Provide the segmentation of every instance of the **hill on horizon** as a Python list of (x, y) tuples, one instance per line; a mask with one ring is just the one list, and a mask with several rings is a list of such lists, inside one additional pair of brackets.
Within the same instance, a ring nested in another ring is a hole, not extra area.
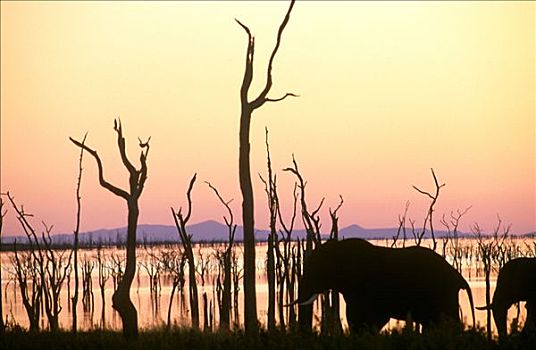
[[(228, 240), (228, 229), (226, 225), (214, 220), (208, 220), (186, 226), (189, 234), (190, 233), (194, 242), (223, 242)], [(179, 242), (179, 236), (176, 227), (172, 225), (148, 224), (139, 224), (137, 232), (137, 243)], [(126, 242), (127, 226), (110, 229), (101, 229), (80, 233), (79, 239), (81, 245), (88, 244), (114, 244)], [(352, 224), (339, 230), (339, 238), (388, 239), (392, 239), (397, 233), (399, 227), (385, 228), (365, 228), (357, 224)], [(58, 234), (50, 235), (54, 244), (72, 244), (74, 240), (74, 235), (71, 233), (67, 234)], [(6, 244), (14, 243), (15, 239), (20, 243), (28, 242), (26, 236), (6, 236), (2, 238), (2, 242)], [(266, 241), (270, 230), (258, 229), (255, 233), (256, 241)], [(292, 236), (293, 240), (298, 239), (304, 239), (307, 232), (303, 229), (293, 231)], [(243, 230), (242, 226), (237, 226), (235, 237), (235, 241), (242, 241), (243, 237)], [(437, 238), (444, 237), (447, 235), (447, 231), (436, 231), (435, 233)], [(411, 229), (406, 228), (406, 239), (413, 239)], [(329, 233), (321, 233), (322, 236), (325, 240), (329, 235)], [(469, 235), (460, 231), (459, 236), (464, 237)], [(431, 238), (428, 231), (424, 238)]]

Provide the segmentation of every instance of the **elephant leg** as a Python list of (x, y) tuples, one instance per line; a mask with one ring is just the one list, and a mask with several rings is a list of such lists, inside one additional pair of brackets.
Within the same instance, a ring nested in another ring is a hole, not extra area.
[(527, 301), (525, 307), (527, 312), (525, 324), (523, 328), (522, 333), (526, 335), (536, 332), (536, 318), (535, 320), (536, 314), (536, 302), (534, 301)]

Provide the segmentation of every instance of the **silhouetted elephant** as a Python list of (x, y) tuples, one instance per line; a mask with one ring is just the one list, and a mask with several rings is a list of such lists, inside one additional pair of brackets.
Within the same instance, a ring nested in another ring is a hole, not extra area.
[(517, 258), (506, 263), (499, 272), (495, 291), (492, 300), (492, 304), (487, 307), (479, 307), (476, 309), (482, 309), (491, 308), (497, 329), (500, 337), (504, 337), (507, 332), (507, 313), (509, 308), (515, 303), (522, 301), (526, 301), (527, 316), (523, 330), (525, 332), (530, 329), (534, 331), (536, 323), (535, 315), (536, 299), (536, 258)]
[(340, 292), (345, 299), (347, 320), (352, 331), (363, 329), (381, 329), (391, 318), (406, 320), (409, 315), (413, 321), (421, 324), (425, 328), (445, 318), (460, 321), (458, 295), (460, 289), (466, 290), (469, 298), (474, 325), (474, 315), (472, 295), (469, 285), (461, 275), (440, 256), (431, 250), (423, 247), (391, 248), (376, 246), (364, 240), (358, 239), (347, 239), (340, 241), (328, 241), (314, 250), (304, 263), (303, 275), (300, 281), (299, 296), (295, 302), (304, 305), (312, 303), (319, 293), (330, 289)]

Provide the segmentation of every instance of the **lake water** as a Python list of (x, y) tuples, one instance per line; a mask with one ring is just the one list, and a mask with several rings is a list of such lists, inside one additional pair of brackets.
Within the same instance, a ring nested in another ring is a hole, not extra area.
[[(167, 322), (167, 314), (172, 286), (170, 277), (162, 272), (159, 279), (160, 288), (156, 294), (151, 292), (148, 273), (144, 265), (150, 269), (155, 258), (173, 250), (178, 246), (168, 247), (137, 248), (138, 270), (131, 289), (131, 298), (137, 309), (140, 328), (149, 328), (165, 326)], [(111, 276), (105, 284), (105, 294), (104, 321), (102, 317), (102, 301), (98, 280), (98, 267), (95, 266), (92, 273), (91, 303), (87, 303), (85, 308), (82, 299), (82, 275), (80, 271), (80, 283), (78, 309), (78, 321), (80, 329), (96, 329), (104, 327), (108, 329), (121, 329), (121, 319), (112, 306), (111, 298), (114, 290), (114, 284)], [(3, 252), (1, 256), (2, 262), (2, 278), (3, 316), (9, 322), (27, 328), (29, 323), (20, 295), (20, 291), (13, 274), (12, 252)], [(198, 275), (198, 284), (200, 311), (200, 324), (203, 325), (203, 301), (202, 294), (206, 292), (209, 309), (212, 308), (213, 324), (218, 326), (218, 315), (215, 282), (217, 275), (217, 261), (214, 253), (218, 245), (194, 247), (196, 255), (202, 254), (209, 263), (204, 287)], [(461, 259), (464, 277), (468, 280), (472, 290), (475, 306), (485, 305), (485, 279), (479, 266), (480, 262), (476, 257), (477, 241), (468, 239), (460, 241), (460, 246), (466, 247), (465, 256)], [(259, 321), (265, 326), (267, 322), (268, 290), (265, 266), (267, 247), (265, 243), (259, 243), (256, 248), (257, 274), (257, 305)], [(171, 311), (171, 323), (178, 325), (190, 325), (187, 267), (186, 270), (184, 294), (175, 293)], [(69, 329), (72, 321), (72, 311), (68, 301), (73, 294), (74, 282), (74, 273), (70, 273), (70, 280), (64, 282), (60, 297), (62, 308), (60, 315), (60, 327)], [(515, 247), (518, 255), (533, 256), (536, 240), (511, 239), (509, 244)], [(111, 257), (124, 257), (124, 248), (102, 248), (101, 253), (106, 264), (112, 266)], [(460, 295), (460, 304), (464, 322), (471, 325), (471, 316), (467, 294), (461, 290)], [(79, 269), (84, 261), (96, 262), (97, 249), (80, 249), (79, 254)], [(238, 319), (233, 321), (243, 325), (243, 309), (242, 280), (240, 280), (240, 290), (238, 296)], [(486, 311), (475, 311), (477, 323), (484, 328), (486, 324)], [(343, 327), (347, 328), (344, 300), (341, 296), (341, 315)], [(392, 319), (385, 328), (403, 327), (403, 323)], [(239, 270), (242, 264), (241, 247), (236, 246)], [(491, 296), (495, 288), (496, 272), (493, 272), (491, 282)], [(47, 328), (46, 316), (41, 315), (41, 328)], [(313, 306), (316, 316), (320, 314), (318, 299)], [(514, 306), (509, 312), (510, 320), (518, 314)], [(378, 245), (390, 245), (389, 241), (372, 241)], [(520, 320), (524, 318), (525, 311), (522, 303)], [(447, 253), (447, 260), (452, 261), (452, 257)], [(430, 242), (426, 241), (422, 246), (429, 246)], [(442, 252), (441, 244), (437, 251)], [(318, 328), (318, 320), (314, 324)]]

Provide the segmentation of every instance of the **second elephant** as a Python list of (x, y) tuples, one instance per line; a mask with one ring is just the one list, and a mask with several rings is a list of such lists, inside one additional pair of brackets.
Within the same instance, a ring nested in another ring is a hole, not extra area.
[(536, 328), (536, 310), (533, 309), (536, 307), (536, 258), (519, 258), (508, 261), (499, 272), (496, 286), (491, 305), (487, 307), (477, 309), (482, 309), (491, 308), (497, 329), (500, 337), (504, 337), (507, 332), (507, 313), (509, 308), (515, 303), (522, 301), (526, 301), (527, 315), (523, 332)]

